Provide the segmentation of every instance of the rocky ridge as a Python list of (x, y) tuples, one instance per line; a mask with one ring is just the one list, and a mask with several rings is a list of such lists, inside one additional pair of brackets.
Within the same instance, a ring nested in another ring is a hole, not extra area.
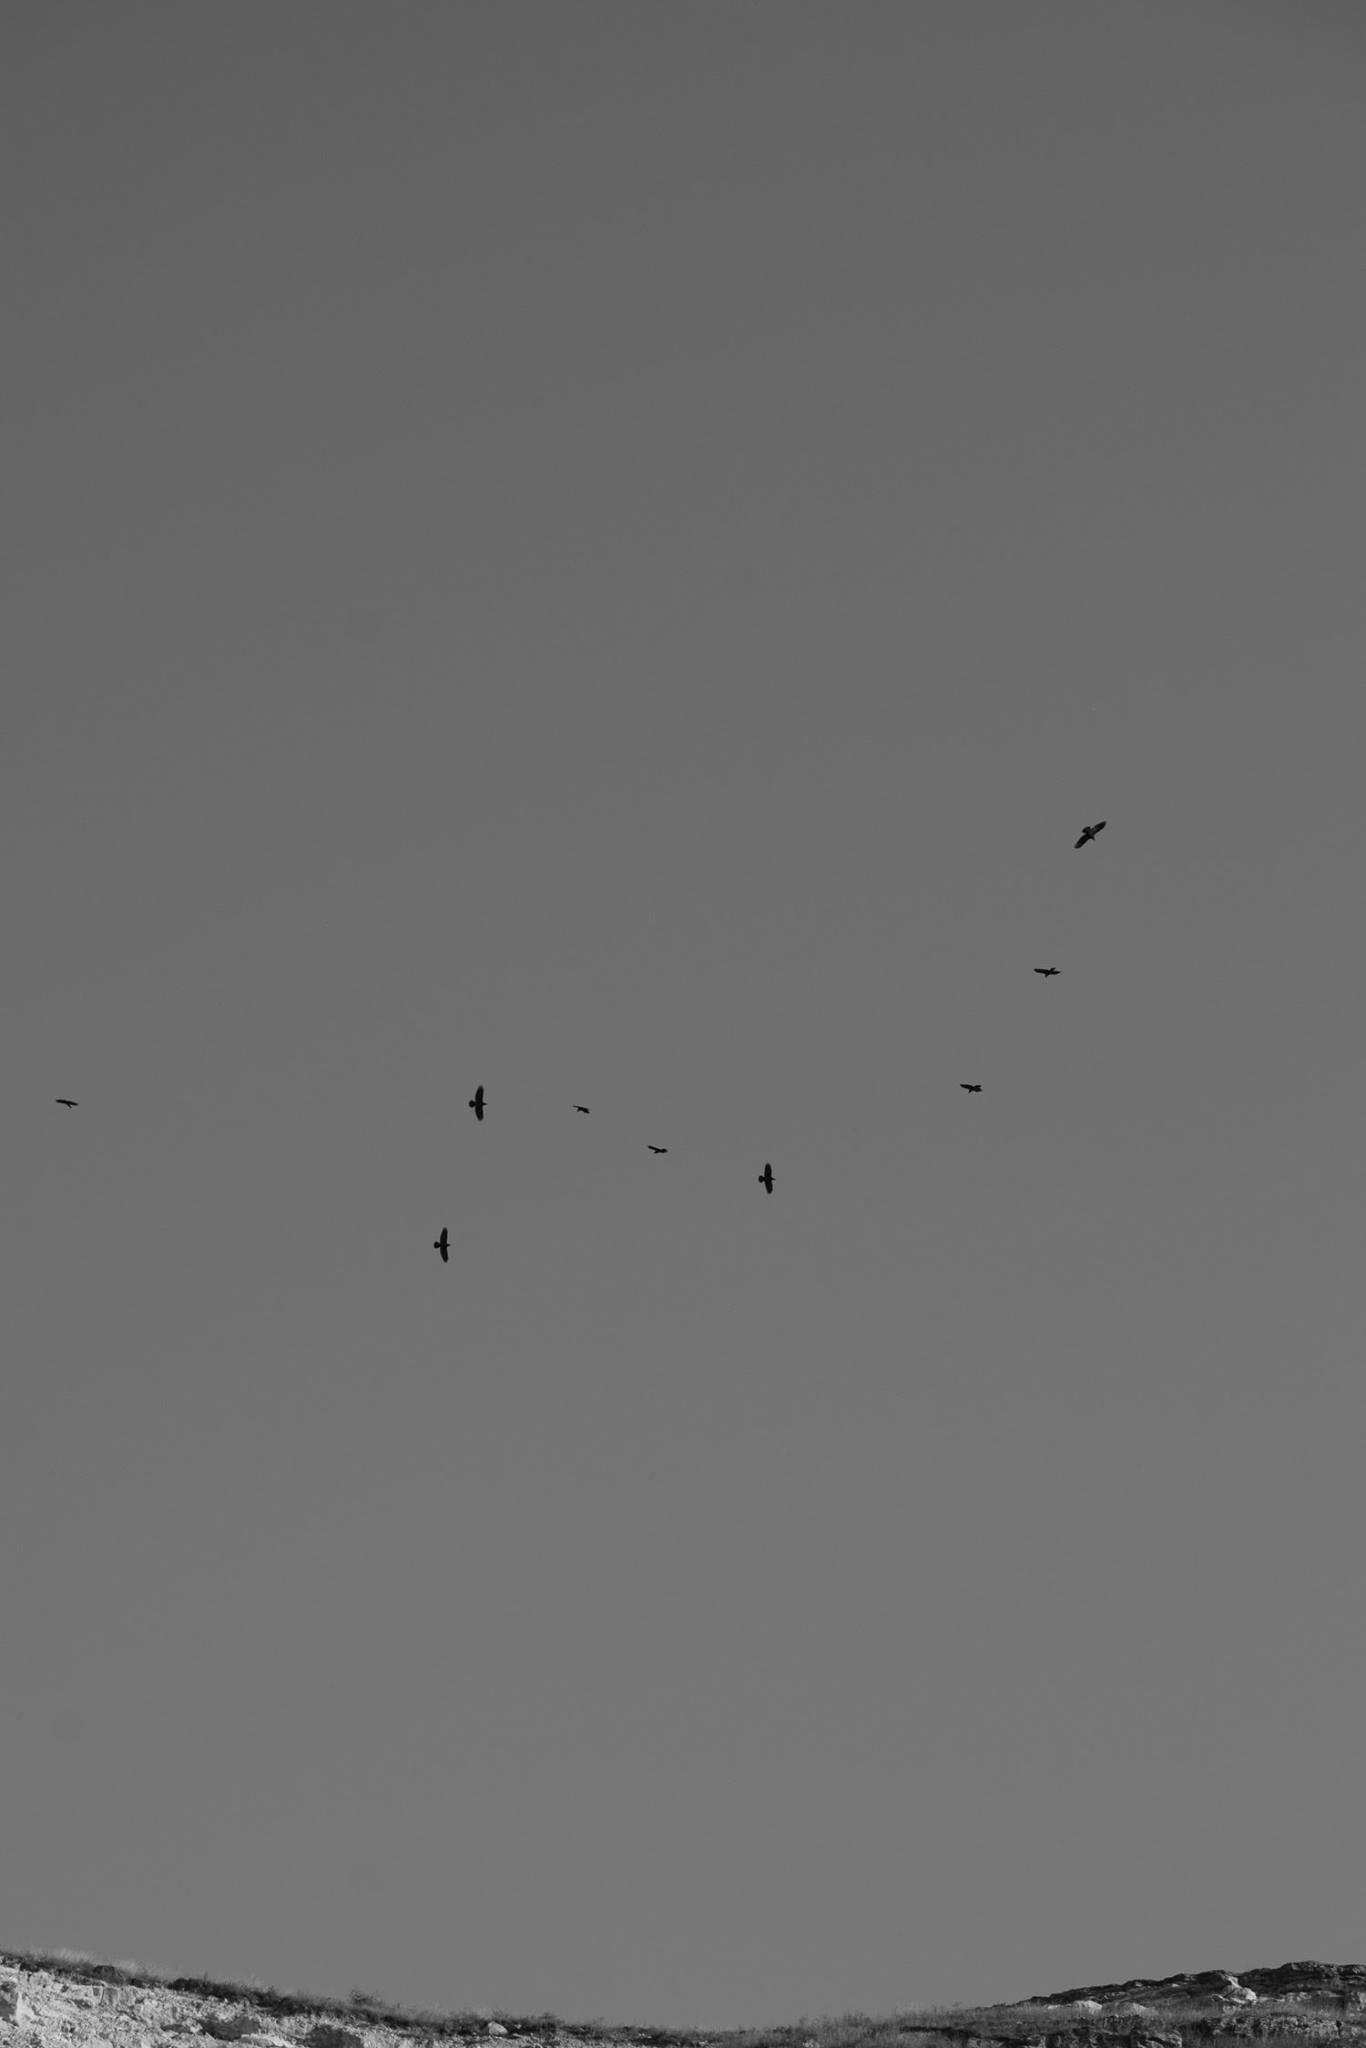
[(1085, 1987), (1020, 2002), (1024, 2008), (1092, 2000), (1104, 2007), (1137, 2000), (1153, 2007), (1185, 2005), (1207, 2001), (1232, 2007), (1287, 2003), (1329, 2011), (1366, 2011), (1366, 1964), (1327, 1965), (1309, 1961), (1238, 1972), (1214, 1971), (1183, 1974), (1160, 1979), (1132, 1979), (1120, 1984)]
[(1238, 1972), (1211, 1971), (1071, 1989), (997, 2009), (1013, 2017), (1010, 2038), (1021, 2048), (1110, 2048), (1120, 2040), (1139, 2048), (1192, 2048), (1208, 2042), (1253, 2042), (1366, 2048), (1366, 1965), (1324, 1965), (1309, 1961)]

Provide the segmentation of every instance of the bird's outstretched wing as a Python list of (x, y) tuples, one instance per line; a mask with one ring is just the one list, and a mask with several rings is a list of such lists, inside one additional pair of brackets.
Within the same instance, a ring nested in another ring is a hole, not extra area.
[(587, 1114), (591, 1111), (588, 1106), (575, 1103), (572, 1107), (579, 1113)]
[(448, 1263), (448, 1227), (444, 1227), (433, 1248), (439, 1251), (443, 1263)]
[(62, 1106), (74, 1107), (79, 1106), (77, 1101), (69, 1098), (56, 1098), (55, 1101)]
[(646, 1147), (653, 1153), (661, 1155), (667, 1153), (668, 1148), (661, 1147), (650, 1144)]

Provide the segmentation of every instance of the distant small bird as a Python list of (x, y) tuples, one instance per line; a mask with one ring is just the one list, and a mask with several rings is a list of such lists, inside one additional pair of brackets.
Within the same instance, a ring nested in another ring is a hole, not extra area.
[(447, 1226), (443, 1228), (438, 1240), (434, 1241), (433, 1248), (438, 1250), (443, 1263), (448, 1263), (449, 1234)]
[(579, 1113), (587, 1114), (591, 1111), (588, 1106), (575, 1103), (572, 1107)]
[(79, 1106), (77, 1101), (69, 1098), (54, 1098), (55, 1102), (63, 1106), (72, 1107)]
[(478, 1121), (482, 1121), (484, 1117), (485, 1101), (485, 1088), (481, 1085), (476, 1088), (475, 1094), (470, 1100), (467, 1106), (473, 1110)]
[(757, 1178), (770, 1194), (773, 1192), (774, 1182), (773, 1170), (770, 1162), (766, 1162), (763, 1172)]
[(1056, 976), (1061, 972), (1055, 967), (1036, 967), (1033, 971), (1037, 974), (1046, 978), (1050, 976)]
[(982, 1084), (971, 1084), (963, 1083), (959, 1086), (967, 1092), (982, 1092)]
[(668, 1148), (661, 1147), (651, 1144), (646, 1147), (653, 1153), (658, 1154), (667, 1153)]
[(1085, 826), (1073, 849), (1078, 850), (1095, 837), (1104, 828), (1107, 821), (1101, 820), (1097, 824)]

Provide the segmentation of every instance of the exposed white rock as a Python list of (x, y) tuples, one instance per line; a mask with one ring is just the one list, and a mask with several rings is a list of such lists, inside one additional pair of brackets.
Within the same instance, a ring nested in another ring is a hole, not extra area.
[(14, 2025), (21, 2025), (25, 2019), (24, 2003), (18, 1971), (0, 1967), (0, 2018)]

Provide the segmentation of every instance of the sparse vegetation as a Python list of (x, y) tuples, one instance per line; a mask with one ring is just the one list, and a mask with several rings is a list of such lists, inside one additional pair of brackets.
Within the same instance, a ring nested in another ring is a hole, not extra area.
[[(73, 1948), (0, 1950), (0, 1961), (23, 1971), (45, 1970), (95, 1983), (154, 1989), (253, 2008), (278, 2016), (301, 2015), (388, 2028), (422, 2039), (486, 2040), (489, 2020), (497, 2020), (508, 2033), (548, 2044), (573, 2041), (632, 2044), (634, 2048), (970, 2048), (1026, 2048), (1050, 2039), (1062, 2047), (1074, 2035), (1078, 2048), (1095, 2048), (1102, 2043), (1128, 2048), (1156, 2036), (1181, 2035), (1188, 2044), (1236, 2030), (1222, 2023), (1209, 1998), (1184, 2000), (1167, 1997), (1150, 2006), (1138, 1990), (1124, 2000), (1144, 2007), (1139, 2013), (1124, 2011), (1122, 2002), (1096, 2014), (1062, 2003), (908, 2009), (877, 2017), (855, 2012), (757, 2029), (713, 2030), (610, 2025), (598, 2019), (569, 2022), (547, 2012), (524, 2016), (487, 2007), (449, 2011), (404, 2006), (358, 1988), (344, 1998), (267, 1986), (259, 1980), (220, 1980), (208, 1976), (172, 1977), (131, 1960), (108, 1963)], [(1306, 2048), (1307, 2041), (1341, 2044), (1341, 2048), (1366, 2048), (1366, 2012), (1357, 2028), (1326, 2010), (1326, 1997), (1307, 2007), (1302, 1999), (1263, 1997), (1254, 2010), (1240, 2009), (1238, 2044), (1252, 2037), (1260, 2048)]]

